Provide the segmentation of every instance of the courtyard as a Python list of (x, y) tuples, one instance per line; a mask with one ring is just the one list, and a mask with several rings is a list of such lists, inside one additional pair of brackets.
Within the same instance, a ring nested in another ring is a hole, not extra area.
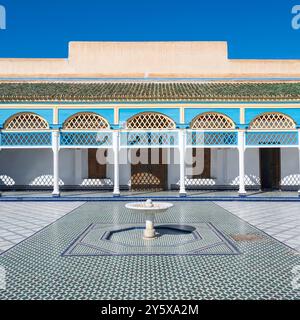
[[(101, 299), (120, 300), (145, 299), (300, 299), (300, 290), (293, 287), (293, 268), (300, 265), (300, 202), (208, 201), (174, 201), (174, 207), (156, 217), (156, 226), (160, 229), (161, 237), (150, 241), (139, 239), (132, 232), (134, 226), (143, 226), (144, 217), (125, 208), (126, 201), (97, 201), (23, 202), (0, 202), (0, 266), (6, 270), (6, 290), (0, 290), (0, 299)], [(106, 231), (125, 231), (102, 238), (99, 236)], [(173, 232), (176, 228), (186, 228), (183, 233)], [(187, 227), (194, 231), (189, 233)]]

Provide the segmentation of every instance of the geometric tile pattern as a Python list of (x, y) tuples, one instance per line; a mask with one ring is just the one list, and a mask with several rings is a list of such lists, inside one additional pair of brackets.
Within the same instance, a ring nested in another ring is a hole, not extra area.
[(173, 224), (160, 224), (155, 227), (158, 237), (151, 241), (143, 239), (143, 235), (144, 225), (136, 224), (126, 224), (121, 227), (112, 225), (100, 224), (91, 224), (70, 246), (63, 254), (69, 256), (89, 256), (122, 255), (218, 255), (235, 254), (239, 253), (231, 241), (227, 239), (223, 234), (210, 223), (192, 224), (187, 225), (189, 226)]
[(56, 220), (83, 204), (82, 202), (64, 203), (4, 203), (0, 203), (0, 254), (7, 250)]
[(300, 252), (300, 203), (275, 203), (265, 202), (259, 203), (245, 202), (241, 203), (233, 202), (217, 202), (218, 205), (234, 214), (267, 233), (271, 236)]
[(157, 132), (153, 131), (154, 132), (141, 132), (135, 131), (137, 132), (121, 132), (121, 146), (155, 146), (159, 147), (164, 146), (177, 146), (178, 144), (178, 132), (171, 132), (173, 131), (165, 132), (160, 132), (162, 131)]
[(95, 146), (99, 147), (104, 146), (109, 147), (107, 146), (112, 146), (112, 132), (103, 132), (100, 131), (96, 132), (61, 132), (60, 137), (60, 143), (62, 147), (65, 146)]
[[(42, 175), (37, 177), (36, 177), (31, 181), (29, 183), (30, 186), (53, 186), (54, 184), (54, 179), (53, 175)], [(64, 185), (64, 183), (60, 178), (59, 180), (59, 184), (60, 186)]]
[(14, 179), (7, 175), (0, 175), (0, 185), (12, 186), (16, 184), (15, 183)]
[(126, 126), (127, 129), (175, 129), (176, 125), (174, 121), (166, 116), (160, 113), (150, 112), (145, 112), (134, 116), (127, 121)]
[(80, 186), (99, 186), (113, 186), (113, 181), (109, 178), (98, 179), (86, 178), (85, 180), (84, 178), (80, 184)]
[(87, 112), (83, 112), (73, 115), (71, 118), (67, 119), (63, 126), (64, 129), (69, 130), (92, 130), (109, 129), (109, 124), (106, 119), (95, 113)]
[(281, 178), (280, 185), (281, 186), (300, 186), (300, 174), (291, 174), (286, 176), (285, 176)]
[[(300, 291), (293, 288), (292, 283), (294, 276), (291, 269), (300, 264), (300, 255), (286, 246), (245, 222), (212, 202), (176, 202), (172, 209), (156, 216), (156, 225), (166, 223), (187, 225), (192, 224), (211, 223), (235, 244), (242, 254), (234, 255), (196, 255), (114, 256), (62, 256), (61, 254), (80, 233), (91, 224), (111, 224), (121, 227), (128, 224), (143, 224), (144, 216), (126, 209), (123, 202), (91, 202), (85, 204), (6, 252), (0, 255), (0, 265), (6, 269), (6, 290), (0, 290), (0, 299), (54, 299), (97, 300), (101, 299), (116, 300), (151, 299), (171, 300), (190, 299), (300, 299)], [(240, 240), (244, 237), (257, 240)]]
[(51, 146), (52, 144), (52, 137), (51, 132), (2, 132), (1, 135), (1, 145), (4, 146), (36, 146), (34, 147), (41, 146)]
[(298, 133), (296, 132), (247, 132), (246, 135), (246, 145), (254, 146), (265, 145), (288, 145), (286, 146), (294, 145), (298, 145)]
[[(214, 178), (191, 178), (185, 177), (185, 185), (186, 187), (191, 186), (212, 186), (216, 184), (216, 182)], [(180, 181), (179, 181), (175, 184), (178, 186), (180, 186)]]
[(208, 130), (217, 129), (215, 130), (222, 129), (235, 129), (235, 125), (233, 121), (228, 117), (219, 113), (209, 112), (210, 113), (205, 113), (198, 116), (192, 120), (190, 127), (192, 129)]
[(208, 145), (212, 145), (215, 146), (217, 145), (221, 146), (232, 145), (237, 145), (238, 141), (238, 139), (237, 132), (202, 132), (188, 131), (186, 137), (186, 144), (190, 146)]
[(16, 115), (15, 115), (9, 119), (7, 121), (3, 127), (7, 130), (30, 130), (34, 129), (35, 130), (44, 129), (48, 129), (49, 127), (48, 122), (38, 115), (33, 113), (20, 113)]
[(289, 117), (287, 115), (275, 112), (268, 112), (270, 113), (265, 113), (256, 117), (250, 124), (249, 128), (252, 129), (276, 129), (280, 130), (289, 129), (295, 129), (296, 127), (295, 122)]

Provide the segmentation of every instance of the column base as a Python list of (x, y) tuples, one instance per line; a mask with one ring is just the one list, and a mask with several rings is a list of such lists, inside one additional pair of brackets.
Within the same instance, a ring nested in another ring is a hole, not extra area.
[(239, 197), (245, 198), (247, 195), (246, 191), (242, 191), (244, 192), (238, 192)]
[[(300, 190), (298, 190), (298, 197), (300, 197)], [(1, 198), (1, 193), (0, 196)]]
[(153, 229), (144, 229), (143, 235), (143, 239), (146, 240), (151, 240), (156, 238), (157, 237), (156, 234), (154, 227)]
[(187, 193), (185, 192), (179, 192), (179, 197), (186, 197), (187, 195)]
[(57, 192), (53, 193), (52, 192), (52, 197), (55, 198), (60, 198), (60, 193), (55, 193)]
[(113, 195), (114, 198), (120, 197), (120, 195), (121, 197), (120, 192), (114, 192)]

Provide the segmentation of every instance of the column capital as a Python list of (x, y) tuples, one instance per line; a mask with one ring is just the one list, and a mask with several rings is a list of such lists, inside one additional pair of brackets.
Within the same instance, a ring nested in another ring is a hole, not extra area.
[(60, 142), (59, 140), (60, 134), (59, 130), (54, 130), (56, 131), (52, 131), (52, 148), (53, 152), (58, 152), (60, 148)]
[(52, 134), (56, 136), (60, 134), (60, 130), (58, 129), (52, 129)]
[(239, 130), (238, 133), (238, 148), (241, 150), (245, 151), (245, 131), (243, 130)]

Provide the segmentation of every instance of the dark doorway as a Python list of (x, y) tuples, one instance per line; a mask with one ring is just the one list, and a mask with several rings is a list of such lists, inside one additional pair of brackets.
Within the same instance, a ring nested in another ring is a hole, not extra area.
[(277, 190), (280, 188), (281, 166), (281, 155), (280, 148), (260, 148), (260, 167), (261, 189), (264, 190)]
[[(166, 160), (165, 160), (167, 149), (158, 148), (160, 149), (153, 149), (144, 149), (132, 150), (132, 155), (140, 156), (140, 152), (143, 152), (147, 159), (146, 163), (131, 164), (131, 190), (168, 190), (168, 178), (167, 180), (168, 172), (168, 166)], [(150, 151), (152, 150), (156, 153), (155, 155)]]
[[(192, 164), (193, 171), (192, 178), (197, 179), (210, 179), (211, 177), (211, 149), (208, 148), (202, 149), (203, 152), (200, 152), (201, 150), (195, 148), (192, 149), (192, 154), (194, 161), (193, 166)], [(198, 170), (199, 163), (198, 162), (202, 163), (200, 162), (203, 161), (203, 169), (202, 173), (199, 173)], [(203, 157), (203, 159), (200, 158)]]
[(97, 149), (88, 149), (88, 178), (91, 179), (102, 179), (106, 178), (106, 164), (100, 164), (98, 163), (96, 155), (97, 155)]

